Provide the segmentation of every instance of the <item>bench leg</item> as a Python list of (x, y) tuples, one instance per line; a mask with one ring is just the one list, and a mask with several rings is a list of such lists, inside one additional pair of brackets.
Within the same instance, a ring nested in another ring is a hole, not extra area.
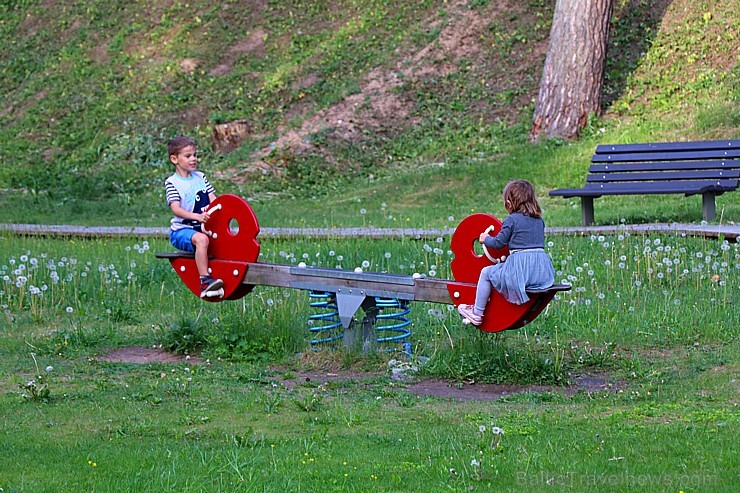
[(593, 197), (580, 197), (581, 201), (582, 217), (582, 226), (590, 226), (594, 224), (594, 216), (593, 201)]
[(716, 215), (715, 193), (702, 193), (702, 207), (703, 219), (707, 221), (714, 220)]

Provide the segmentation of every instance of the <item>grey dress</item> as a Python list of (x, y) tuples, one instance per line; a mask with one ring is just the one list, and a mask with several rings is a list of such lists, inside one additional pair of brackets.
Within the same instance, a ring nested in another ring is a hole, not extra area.
[(474, 310), (478, 315), (483, 313), (492, 288), (499, 292), (511, 303), (522, 304), (530, 300), (526, 292), (529, 289), (544, 289), (553, 285), (555, 272), (550, 257), (544, 250), (544, 220), (520, 213), (513, 213), (506, 218), (498, 235), (485, 239), (484, 245), (497, 250), (507, 245), (511, 254), (504, 262), (486, 267), (481, 272), (478, 283)]

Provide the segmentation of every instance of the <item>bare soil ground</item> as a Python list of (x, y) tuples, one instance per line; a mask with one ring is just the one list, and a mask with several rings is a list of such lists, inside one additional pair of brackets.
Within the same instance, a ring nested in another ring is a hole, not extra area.
[[(461, 383), (437, 379), (415, 381), (411, 380), (404, 384), (408, 392), (415, 395), (456, 399), (463, 401), (491, 401), (515, 394), (528, 393), (558, 392), (567, 395), (571, 395), (581, 391), (592, 393), (616, 391), (624, 387), (623, 383), (604, 372), (580, 375), (573, 378), (571, 387), (531, 385)], [(323, 385), (327, 383), (355, 382), (360, 383), (375, 379), (380, 375), (376, 373), (353, 370), (340, 370), (334, 369), (329, 371), (317, 370), (286, 372), (289, 376), (278, 377), (280, 386), (288, 390), (305, 385)], [(158, 363), (175, 363), (204, 364), (204, 360), (199, 357), (173, 354), (159, 348), (129, 347), (116, 349), (98, 357), (99, 361), (119, 363), (135, 363), (139, 364)]]
[[(490, 97), (471, 104), (471, 111), (479, 112), (487, 120), (509, 120), (518, 118), (519, 108), (527, 105), (537, 88), (530, 75), (542, 65), (547, 45), (547, 39), (530, 40), (529, 44), (514, 48), (505, 62), (492, 55), (483, 45), (491, 42), (490, 26), (492, 22), (508, 23), (507, 18), (534, 18), (525, 7), (509, 0), (501, 0), (494, 6), (479, 10), (470, 9), (467, 0), (455, 0), (445, 4), (448, 19), (443, 24), (436, 16), (428, 20), (429, 30), (439, 29), (439, 36), (427, 45), (417, 46), (406, 43), (398, 48), (396, 60), (366, 73), (360, 80), (360, 90), (329, 107), (313, 113), (309, 106), (298, 104), (291, 109), (285, 126), (277, 129), (278, 138), (268, 146), (256, 151), (239, 170), (231, 170), (223, 176), (238, 183), (248, 180), (250, 176), (267, 172), (281, 174), (283, 163), (279, 156), (308, 153), (321, 153), (329, 163), (335, 162), (329, 149), (315, 145), (309, 137), (320, 132), (327, 132), (336, 140), (356, 143), (365, 139), (367, 135), (405, 128), (417, 124), (418, 118), (412, 113), (417, 104), (409, 94), (401, 90), (404, 84), (415, 86), (433, 81), (438, 85), (447, 76), (465, 69), (481, 74)], [(259, 54), (262, 33), (256, 31), (253, 36), (227, 49), (221, 65), (215, 68), (220, 74), (231, 71), (237, 54), (247, 52)], [(511, 106), (492, 105), (490, 99), (501, 90), (526, 87)], [(318, 81), (310, 74), (296, 83), (296, 87), (307, 87)], [(297, 128), (289, 128), (293, 119), (301, 122)], [(535, 20), (528, 20), (524, 25), (534, 25)]]
[(204, 361), (199, 356), (190, 356), (170, 353), (162, 349), (141, 347), (134, 347), (118, 348), (98, 357), (98, 361), (118, 363), (136, 363), (140, 364), (157, 363), (177, 363), (204, 364)]

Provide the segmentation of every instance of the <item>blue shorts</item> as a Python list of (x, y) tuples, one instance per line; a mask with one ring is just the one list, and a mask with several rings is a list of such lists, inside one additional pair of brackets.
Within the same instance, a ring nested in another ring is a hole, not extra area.
[(183, 251), (188, 252), (195, 252), (195, 248), (192, 242), (192, 236), (197, 232), (193, 229), (189, 228), (185, 228), (175, 231), (171, 230), (169, 236), (171, 244), (176, 248)]

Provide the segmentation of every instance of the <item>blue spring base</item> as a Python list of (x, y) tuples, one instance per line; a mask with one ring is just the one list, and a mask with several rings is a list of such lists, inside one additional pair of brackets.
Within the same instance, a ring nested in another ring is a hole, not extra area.
[[(409, 301), (390, 298), (375, 297), (366, 299), (362, 306), (366, 316), (361, 323), (362, 338), (363, 347), (370, 345), (386, 345), (394, 343), (403, 343), (402, 347), (404, 352), (411, 356), (411, 344), (405, 341), (410, 337), (411, 333), (410, 327), (411, 323), (408, 317), (410, 310)], [(310, 303), (311, 308), (322, 311), (309, 316), (309, 329), (313, 337), (310, 342), (312, 346), (326, 345), (342, 339), (347, 346), (355, 343), (357, 338), (353, 327), (344, 332), (340, 319), (335, 294), (330, 292), (309, 291)]]

